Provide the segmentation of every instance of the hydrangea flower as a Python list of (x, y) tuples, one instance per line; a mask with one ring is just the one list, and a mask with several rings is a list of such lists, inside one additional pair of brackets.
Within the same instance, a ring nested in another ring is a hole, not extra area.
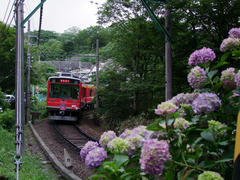
[(126, 138), (128, 145), (130, 148), (130, 150), (129, 155), (133, 154), (136, 150), (137, 148), (141, 147), (144, 141), (144, 138), (141, 136), (137, 134), (133, 135), (131, 135)]
[(183, 94), (185, 93), (181, 93), (173, 97), (170, 101), (174, 104), (179, 107), (182, 103), (183, 104), (191, 105), (193, 101), (198, 95), (200, 93), (189, 93)]
[(176, 118), (174, 124), (174, 128), (177, 128), (183, 130), (183, 129), (187, 129), (190, 125), (190, 123), (186, 120), (184, 118), (180, 117), (181, 118)]
[(224, 180), (219, 173), (218, 173), (211, 171), (204, 171), (203, 173), (198, 176), (198, 180)]
[(210, 93), (206, 92), (207, 93), (202, 93), (193, 101), (192, 106), (193, 109), (196, 114), (200, 114), (203, 113), (207, 114), (213, 111), (217, 108), (221, 106), (221, 101), (219, 97), (215, 94), (214, 93)]
[(142, 146), (141, 156), (139, 162), (140, 162), (141, 170), (142, 170), (147, 173), (153, 175), (157, 175), (162, 173), (164, 166), (163, 167), (164, 162), (168, 160), (170, 155), (169, 152), (169, 148), (167, 142), (163, 140), (159, 141), (155, 139), (150, 139), (145, 141), (143, 147)]
[(221, 76), (220, 80), (222, 83), (224, 88), (228, 90), (232, 90), (235, 89), (236, 85), (235, 80), (235, 68), (231, 68), (233, 67), (229, 68), (221, 72), (222, 75)]
[(89, 152), (94, 149), (98, 147), (100, 145), (96, 142), (92, 141), (88, 141), (81, 150), (80, 152), (80, 156), (82, 160), (85, 160), (86, 157)]
[(229, 37), (229, 38), (224, 39), (222, 43), (221, 42), (220, 50), (221, 52), (225, 52), (230, 49), (237, 47), (239, 47), (240, 45), (240, 40), (233, 38)]
[(229, 32), (229, 37), (233, 38), (240, 39), (240, 28), (232, 28)]
[(188, 75), (188, 81), (191, 87), (195, 89), (199, 89), (202, 88), (207, 78), (206, 76), (206, 72), (201, 67), (197, 66), (193, 68), (192, 68), (189, 74)]
[(131, 135), (136, 135), (136, 134), (141, 136), (146, 139), (150, 138), (150, 137), (153, 132), (154, 131), (150, 131), (146, 129), (146, 126), (145, 126), (139, 125), (141, 126), (136, 127), (132, 130)]
[(131, 134), (132, 131), (128, 129), (125, 129), (124, 132), (121, 133), (119, 137), (123, 139), (124, 139)]
[(110, 141), (116, 137), (117, 137), (114, 131), (106, 131), (108, 132), (104, 132), (101, 136), (99, 142), (101, 146), (105, 148)]
[(239, 90), (240, 88), (240, 69), (236, 75), (235, 73), (235, 81), (236, 85), (238, 88)]
[(163, 102), (157, 106), (157, 109), (155, 109), (155, 114), (159, 115), (170, 114), (174, 112), (179, 108), (171, 102), (169, 101), (165, 101), (167, 102)]
[(107, 146), (108, 148), (112, 153), (125, 154), (129, 153), (129, 151), (131, 148), (129, 145), (127, 140), (126, 139), (122, 139), (122, 138), (117, 137), (115, 138), (109, 142)]
[(216, 58), (216, 56), (213, 50), (209, 48), (203, 47), (202, 49), (194, 51), (190, 56), (189, 59), (188, 64), (191, 66), (199, 64), (206, 63), (212, 61)]
[(85, 163), (88, 167), (93, 168), (100, 166), (102, 164), (102, 160), (103, 162), (107, 157), (107, 152), (103, 149), (105, 148), (98, 147), (94, 149), (87, 154), (85, 161)]
[(211, 121), (208, 121), (208, 125), (210, 129), (211, 128), (219, 135), (224, 135), (225, 132), (226, 134), (226, 130), (220, 129), (227, 126), (225, 125), (227, 124), (223, 124), (218, 121), (213, 120), (209, 120)]

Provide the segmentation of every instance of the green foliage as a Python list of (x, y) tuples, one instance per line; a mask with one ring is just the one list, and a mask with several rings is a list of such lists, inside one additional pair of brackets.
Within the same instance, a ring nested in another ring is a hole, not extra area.
[(48, 63), (40, 63), (36, 62), (32, 64), (31, 81), (31, 83), (37, 85), (41, 87), (47, 87), (47, 82), (48, 78), (56, 73), (56, 69), (52, 64)]
[(1, 59), (0, 68), (0, 86), (5, 93), (12, 93), (14, 89), (15, 85), (15, 59), (16, 61), (15, 54), (15, 29), (6, 25), (1, 22), (0, 23), (0, 61)]
[(1, 87), (0, 90), (0, 108), (1, 106), (2, 110), (6, 110), (5, 109), (10, 107), (10, 105), (6, 100), (5, 102), (5, 98), (6, 98), (4, 93), (1, 91)]
[[(1, 176), (3, 176), (9, 179), (16, 179), (16, 172), (14, 171), (15, 167), (13, 160), (14, 155), (15, 156), (14, 135), (14, 134), (9, 132), (5, 130), (0, 127), (0, 145), (1, 143), (0, 152), (0, 172)], [(50, 180), (54, 179), (50, 173), (47, 174), (43, 169), (40, 162), (39, 161), (36, 157), (32, 155), (27, 151), (26, 151), (24, 155), (22, 160), (23, 164), (20, 167), (20, 173), (19, 175), (20, 179), (37, 180)]]
[(39, 102), (36, 98), (33, 103), (31, 105), (31, 111), (32, 113), (36, 112), (40, 113), (39, 119), (42, 119), (48, 116), (46, 106), (46, 99), (45, 101), (41, 101)]
[(15, 116), (15, 110), (12, 110), (8, 109), (6, 110), (2, 113), (0, 113), (0, 126), (4, 128), (5, 129), (9, 130), (13, 130), (13, 129), (15, 126), (15, 121), (16, 123)]

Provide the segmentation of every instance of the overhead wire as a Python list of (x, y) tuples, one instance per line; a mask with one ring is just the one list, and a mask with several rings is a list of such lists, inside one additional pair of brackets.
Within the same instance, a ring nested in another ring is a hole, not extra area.
[(14, 4), (18, 2), (15, 2), (18, 0), (14, 0), (12, 6), (8, 15), (8, 17), (5, 24), (7, 25), (9, 18), (13, 10)]
[(8, 2), (7, 8), (5, 12), (3, 22), (4, 22), (9, 8), (10, 2), (10, 0)]

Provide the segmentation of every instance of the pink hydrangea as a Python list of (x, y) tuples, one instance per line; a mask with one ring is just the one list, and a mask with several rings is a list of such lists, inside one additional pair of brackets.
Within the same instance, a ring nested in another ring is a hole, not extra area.
[(235, 89), (236, 85), (235, 80), (235, 68), (229, 68), (227, 69), (223, 71), (222, 71), (220, 80), (222, 83), (224, 88), (228, 90), (232, 90)]
[(165, 101), (167, 102), (163, 102), (157, 106), (157, 109), (155, 109), (155, 114), (159, 115), (170, 114), (174, 112), (179, 108), (171, 102), (169, 101)]
[(166, 141), (163, 140), (159, 141), (155, 139), (150, 139), (145, 141), (141, 151), (141, 156), (139, 162), (140, 162), (141, 170), (142, 170), (147, 173), (152, 175), (156, 175), (161, 174), (164, 168), (164, 162), (166, 162), (169, 158), (170, 154), (169, 151), (169, 147)]
[(209, 62), (213, 61), (216, 57), (216, 56), (213, 50), (209, 48), (203, 47), (202, 49), (194, 51), (190, 56), (189, 59), (188, 64), (191, 66), (195, 65)]

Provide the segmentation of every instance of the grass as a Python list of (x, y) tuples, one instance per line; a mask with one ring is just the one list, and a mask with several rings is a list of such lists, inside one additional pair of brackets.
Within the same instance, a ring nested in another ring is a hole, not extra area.
[[(6, 130), (1, 127), (0, 128), (0, 179), (4, 177), (9, 180), (16, 179), (15, 165), (13, 159), (15, 155), (15, 147), (14, 142), (15, 140), (14, 133)], [(36, 156), (31, 155), (29, 151), (26, 151), (24, 155), (22, 160), (23, 164), (20, 166), (20, 170), (19, 179), (22, 180), (51, 180), (55, 179), (53, 176), (52, 172), (44, 170), (40, 160), (38, 160)]]

